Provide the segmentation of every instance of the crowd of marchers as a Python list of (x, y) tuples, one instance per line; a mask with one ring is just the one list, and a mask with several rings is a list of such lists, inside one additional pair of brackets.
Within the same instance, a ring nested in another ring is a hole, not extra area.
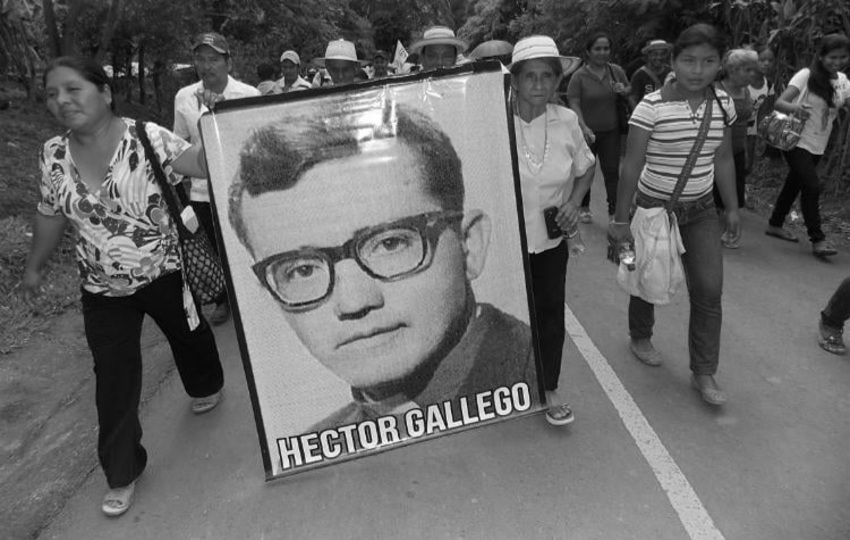
[[(109, 486), (101, 507), (109, 517), (124, 514), (133, 502), (136, 481), (148, 463), (138, 413), (142, 371), (139, 339), (143, 317), (149, 314), (166, 334), (193, 413), (207, 413), (221, 402), (224, 379), (214, 335), (196, 300), (185, 290), (174, 224), (165, 211), (162, 191), (147, 163), (156, 160), (168, 171), (187, 177), (189, 204), (205, 230), (215, 233), (198, 119), (221, 101), (340, 85), (417, 71), (423, 73), (489, 57), (501, 60), (511, 75), (510, 93), (532, 292), (548, 421), (554, 425), (570, 424), (575, 416), (558, 386), (565, 335), (564, 308), (568, 260), (583, 253), (580, 225), (595, 222), (590, 209), (591, 186), (598, 161), (604, 181), (608, 238), (615, 255), (641, 249), (639, 219), (662, 208), (678, 226), (690, 308), (687, 336), (692, 387), (709, 406), (723, 406), (728, 397), (715, 379), (720, 363), (724, 249), (743, 249), (740, 214), (745, 205), (747, 175), (753, 163), (758, 123), (776, 110), (803, 120), (798, 144), (781, 152), (790, 169), (764, 233), (781, 241), (800, 242), (783, 224), (798, 195), (813, 255), (828, 258), (838, 253), (820, 227), (818, 165), (840, 110), (850, 107), (850, 39), (840, 34), (824, 35), (811, 63), (781, 85), (772, 85), (774, 53), (768, 48), (727, 43), (718, 28), (697, 23), (669, 42), (657, 38), (645, 44), (642, 62), (625, 68), (610, 62), (615, 44), (605, 32), (593, 35), (584, 46), (584, 59), (562, 55), (550, 36), (529, 36), (513, 44), (490, 41), (472, 50), (447, 27), (430, 27), (408, 50), (417, 63), (400, 64), (383, 51), (360, 60), (352, 41), (329, 41), (325, 54), (304, 66), (297, 50), (284, 51), (279, 66), (259, 65), (257, 87), (233, 79), (233, 55), (225, 37), (215, 32), (199, 34), (190, 47), (198, 80), (176, 93), (173, 130), (118, 116), (109, 79), (100, 65), (87, 58), (59, 57), (44, 72), (47, 107), (67, 131), (47, 142), (39, 159), (42, 171), (32, 247), (20, 287), (27, 299), (38, 293), (45, 265), (69, 225), (76, 229), (85, 333), (94, 359), (99, 430), (98, 455)], [(400, 274), (357, 250), (359, 268), (324, 256), (310, 262), (329, 276), (314, 290), (267, 272), (264, 284), (294, 319), (338, 302), (344, 291), (333, 282), (334, 272), (363, 272), (357, 279), (374, 280), (375, 294), (401, 280), (423, 279), (422, 257)], [(421, 193), (419, 213), (392, 221), (420, 250), (473, 243), (483, 222), (459, 216)], [(656, 301), (633, 293), (628, 306), (629, 349), (637, 360), (650, 367), (662, 366), (665, 357), (652, 342)], [(846, 353), (841, 331), (850, 314), (850, 277), (821, 312), (817, 342), (830, 353)], [(381, 404), (375, 389), (389, 382), (371, 380), (362, 388), (355, 373), (351, 389), (375, 407)], [(222, 325), (231, 315), (226, 293), (216, 300), (209, 323)], [(263, 267), (297, 273), (281, 252)], [(459, 316), (476, 318), (476, 305), (458, 304)], [(474, 259), (475, 248), (456, 250)], [(370, 179), (355, 167), (352, 178)], [(387, 231), (382, 222), (368, 231)]]

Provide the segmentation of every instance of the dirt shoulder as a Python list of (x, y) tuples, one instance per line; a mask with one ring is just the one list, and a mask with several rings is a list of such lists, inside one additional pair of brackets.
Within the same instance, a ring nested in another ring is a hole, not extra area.
[[(0, 455), (0, 538), (11, 539), (35, 538), (40, 530), (59, 510), (89, 474), (98, 467), (96, 455), (97, 428), (94, 401), (94, 376), (91, 357), (84, 335), (82, 315), (77, 307), (57, 317), (47, 331), (35, 335), (28, 345), (0, 358), (0, 431), (2, 438)], [(156, 327), (147, 319), (141, 341), (144, 367), (142, 401), (149, 400), (173, 369), (170, 350)]]

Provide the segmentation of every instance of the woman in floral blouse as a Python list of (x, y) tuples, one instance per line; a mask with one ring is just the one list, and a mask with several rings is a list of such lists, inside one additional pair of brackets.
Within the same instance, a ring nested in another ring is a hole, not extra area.
[[(140, 338), (143, 316), (150, 315), (168, 339), (182, 382), (192, 401), (192, 411), (197, 414), (213, 409), (221, 398), (223, 374), (213, 333), (189, 295), (184, 295), (176, 231), (136, 132), (135, 121), (116, 116), (110, 83), (101, 66), (89, 59), (60, 56), (50, 64), (44, 74), (47, 108), (68, 131), (47, 141), (40, 156), (42, 175), (40, 183), (41, 198), (35, 218), (33, 243), (22, 281), (23, 292), (29, 299), (39, 290), (44, 265), (60, 242), (66, 226), (71, 223), (77, 231), (76, 257), (82, 282), (82, 303), (86, 336), (94, 358), (99, 429), (98, 453), (109, 487), (101, 508), (109, 516), (124, 514), (132, 503), (135, 482), (146, 466), (147, 454), (141, 443), (142, 431), (138, 416), (142, 371)], [(148, 124), (145, 128), (164, 170), (177, 182), (175, 174), (206, 176), (203, 148), (191, 145), (155, 124)]]

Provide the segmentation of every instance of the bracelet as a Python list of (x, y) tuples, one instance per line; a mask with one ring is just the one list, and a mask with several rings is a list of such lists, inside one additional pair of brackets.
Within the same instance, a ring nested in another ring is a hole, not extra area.
[(577, 226), (575, 229), (564, 234), (564, 237), (569, 240), (570, 239), (574, 238), (579, 234), (579, 230)]
[(614, 220), (613, 220), (609, 223), (612, 225), (630, 225), (630, 223), (628, 222), (618, 222)]

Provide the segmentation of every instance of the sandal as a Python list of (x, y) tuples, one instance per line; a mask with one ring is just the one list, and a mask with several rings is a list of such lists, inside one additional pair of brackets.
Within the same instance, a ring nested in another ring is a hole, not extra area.
[(692, 375), (691, 380), (692, 387), (700, 393), (703, 401), (711, 405), (718, 406), (725, 404), (727, 400), (725, 393), (720, 389), (715, 386), (714, 387), (707, 385), (700, 384), (697, 379), (696, 375)]
[(222, 389), (217, 392), (206, 397), (192, 398), (191, 408), (192, 412), (197, 415), (205, 413), (213, 409), (218, 405), (222, 398)]
[(570, 424), (574, 421), (574, 416), (569, 406), (570, 405), (565, 404), (553, 405), (549, 407), (546, 413), (546, 418), (547, 422), (553, 425), (558, 425), (558, 426)]
[(833, 354), (840, 355), (846, 354), (847, 350), (846, 346), (843, 340), (843, 329), (837, 329), (826, 326), (821, 320), (819, 323), (819, 337), (818, 342), (820, 347), (826, 351)]
[(124, 487), (111, 489), (104, 496), (102, 506), (102, 510), (104, 514), (110, 517), (116, 517), (121, 515), (128, 511), (133, 502), (134, 498), (135, 481)]
[(765, 230), (765, 234), (772, 237), (791, 242), (797, 243), (800, 240), (792, 233), (782, 228), (775, 229), (769, 229)]
[(836, 249), (828, 242), (824, 241), (813, 243), (813, 254), (818, 257), (822, 257), (833, 256), (838, 253)]

